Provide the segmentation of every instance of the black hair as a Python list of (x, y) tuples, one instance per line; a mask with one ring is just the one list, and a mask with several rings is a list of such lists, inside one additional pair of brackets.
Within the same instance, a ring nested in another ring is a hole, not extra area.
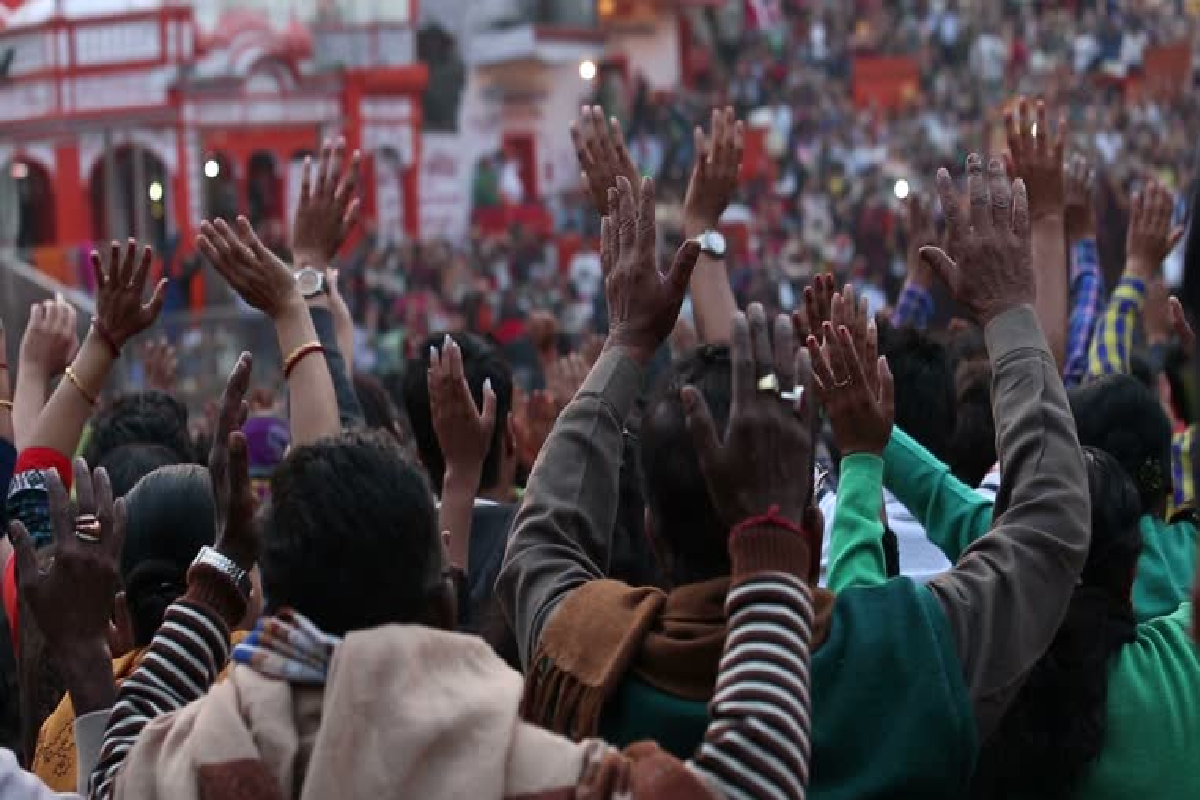
[(402, 444), (408, 441), (411, 436), (406, 416), (394, 401), (391, 395), (380, 380), (371, 375), (363, 373), (355, 373), (353, 377), (354, 390), (363, 411), (366, 427), (372, 430), (384, 431), (392, 435)]
[(437, 526), (437, 512), (429, 485), (418, 467), (408, 461), (394, 439), (381, 433), (354, 431), (292, 450), (270, 477), (270, 499), (262, 515), (263, 547), (260, 564), (268, 614), (290, 606), (333, 635), (394, 623), (423, 622), (430, 591), (437, 587), (442, 571), (443, 554)]
[[(511, 368), (498, 349), (476, 335), (465, 333), (453, 333), (452, 337), (462, 351), (464, 373), (476, 406), (482, 408), (483, 385), (489, 378), (496, 397), (496, 418), (492, 442), (481, 473), (480, 492), (494, 489), (499, 481), (503, 442), (512, 403), (513, 384)], [(444, 460), (433, 428), (427, 380), (430, 346), (441, 347), (445, 335), (430, 336), (421, 346), (418, 358), (410, 360), (406, 367), (403, 387), (404, 403), (420, 457), (436, 492), (440, 494), (445, 468)]]
[(955, 382), (951, 361), (946, 346), (931, 334), (909, 327), (894, 327), (882, 319), (878, 328), (880, 353), (886, 357), (895, 384), (895, 424), (944, 462), (949, 463), (952, 437), (956, 424)]
[(716, 513), (701, 470), (691, 434), (688, 430), (680, 393), (684, 386), (694, 386), (706, 401), (718, 431), (724, 431), (729, 418), (732, 395), (732, 371), (729, 347), (725, 346), (702, 346), (672, 364), (658, 382), (647, 405), (640, 432), (640, 461), (645, 502), (653, 520), (658, 538), (673, 556), (671, 580), (678, 585), (729, 575), (730, 565), (727, 548), (728, 530)]
[(174, 451), (162, 445), (140, 443), (123, 445), (109, 451), (94, 468), (105, 468), (112, 486), (114, 497), (122, 497), (129, 493), (140, 480), (152, 472), (162, 467), (183, 463)]
[(1136, 625), (1130, 597), (1132, 582), (1142, 545), (1140, 504), (1136, 488), (1119, 462), (1102, 450), (1084, 447), (1091, 501), (1091, 543), (1081, 579), (1074, 591), (1065, 616), (1048, 650), (1035, 665), (996, 731), (983, 748), (974, 781), (976, 798), (1008, 797), (1057, 798), (1071, 796), (1076, 785), (1103, 749), (1106, 737), (1107, 701), (1110, 662), (1123, 646), (1136, 640)]
[(995, 424), (991, 401), (991, 389), (992, 373), (989, 361), (960, 361), (956, 376), (956, 422), (949, 449), (949, 465), (953, 473), (959, 480), (972, 487), (980, 485), (997, 460)]
[(152, 444), (166, 447), (176, 454), (178, 463), (191, 463), (195, 461), (195, 454), (188, 428), (188, 411), (184, 404), (169, 394), (152, 390), (123, 395), (104, 408), (94, 417), (84, 456), (88, 464), (100, 464), (113, 449), (128, 444)]
[(135, 644), (140, 647), (148, 646), (162, 622), (167, 607), (186, 591), (188, 569), (202, 546), (213, 544), (215, 533), (215, 509), (208, 469), (197, 465), (179, 464), (156, 469), (141, 479), (125, 497), (127, 512), (126, 538), (121, 558), (121, 575), (132, 624)]
[(1122, 373), (1103, 377), (1071, 391), (1069, 397), (1080, 444), (1101, 449), (1116, 459), (1131, 477), (1141, 499), (1143, 514), (1158, 514), (1171, 490), (1170, 448), (1172, 434), (1170, 424), (1155, 394), (1137, 378)]

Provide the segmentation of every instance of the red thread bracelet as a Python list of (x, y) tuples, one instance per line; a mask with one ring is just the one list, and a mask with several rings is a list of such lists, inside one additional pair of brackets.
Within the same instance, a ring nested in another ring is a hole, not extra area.
[(92, 320), (92, 327), (100, 338), (110, 350), (115, 360), (120, 357), (121, 350), (117, 345), (115, 339), (98, 319)]
[(736, 536), (742, 530), (763, 525), (769, 525), (783, 528), (801, 537), (806, 537), (807, 535), (803, 528), (779, 514), (779, 505), (772, 505), (765, 514), (748, 518), (734, 526), (730, 533), (730, 537)]
[(284, 366), (284, 373), (285, 381), (289, 379), (296, 366), (305, 358), (314, 353), (324, 353), (325, 349), (321, 344), (315, 342), (309, 344), (303, 345), (295, 350), (286, 360)]

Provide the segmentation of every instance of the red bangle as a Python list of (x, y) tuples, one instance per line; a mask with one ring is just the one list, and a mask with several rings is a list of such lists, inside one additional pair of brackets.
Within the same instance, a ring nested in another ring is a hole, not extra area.
[(768, 525), (783, 528), (801, 537), (807, 537), (803, 528), (779, 514), (779, 505), (772, 505), (765, 514), (746, 519), (734, 526), (730, 532), (731, 538), (743, 530), (764, 525)]
[(285, 360), (283, 369), (285, 380), (289, 380), (291, 374), (300, 361), (312, 354), (317, 352), (324, 353), (324, 347), (316, 341), (308, 344), (300, 346)]
[(92, 323), (92, 327), (98, 336), (110, 350), (115, 360), (120, 357), (121, 350), (117, 345), (115, 339), (98, 319), (93, 319)]

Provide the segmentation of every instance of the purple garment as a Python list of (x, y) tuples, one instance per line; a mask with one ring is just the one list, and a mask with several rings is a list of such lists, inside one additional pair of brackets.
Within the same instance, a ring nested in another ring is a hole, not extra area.
[(247, 441), (247, 449), (251, 478), (268, 478), (275, 467), (283, 460), (290, 444), (290, 432), (286, 421), (276, 417), (256, 417), (247, 420), (242, 429)]

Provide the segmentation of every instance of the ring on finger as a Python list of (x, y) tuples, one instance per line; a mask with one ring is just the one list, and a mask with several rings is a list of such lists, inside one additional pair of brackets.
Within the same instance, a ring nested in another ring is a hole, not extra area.
[(76, 536), (82, 540), (91, 543), (98, 543), (100, 539), (101, 526), (98, 518), (93, 514), (81, 514), (76, 517), (74, 526)]
[(778, 378), (775, 373), (770, 373), (758, 379), (756, 386), (758, 391), (766, 392), (779, 393), (780, 389), (780, 384)]
[(836, 389), (846, 388), (851, 382), (849, 378), (847, 378), (840, 381), (835, 380), (834, 387)]

